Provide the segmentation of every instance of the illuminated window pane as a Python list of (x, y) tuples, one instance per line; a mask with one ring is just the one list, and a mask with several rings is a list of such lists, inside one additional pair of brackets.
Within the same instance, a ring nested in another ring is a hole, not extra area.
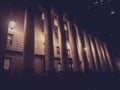
[(57, 31), (56, 29), (55, 34), (56, 39), (58, 39), (58, 29)]
[(44, 32), (44, 13), (42, 13), (42, 18), (41, 16), (42, 19), (41, 24), (41, 28), (42, 30), (40, 31)]
[(13, 34), (8, 34), (7, 41), (7, 45), (12, 46), (13, 42)]
[(44, 20), (44, 13), (42, 13), (42, 20)]
[(5, 70), (9, 70), (10, 68), (10, 58), (6, 58), (4, 61), (4, 63), (3, 67)]
[(58, 71), (61, 71), (61, 63), (58, 63)]
[(70, 49), (67, 49), (68, 53), (68, 56), (70, 56)]
[(58, 31), (58, 27), (54, 27), (55, 34), (55, 38), (58, 39), (59, 39)]
[(58, 23), (56, 18), (54, 18), (54, 25), (57, 26), (58, 26)]
[(68, 30), (67, 25), (68, 24), (64, 24), (64, 30), (68, 31), (66, 30)]
[(70, 49), (70, 45), (68, 41), (67, 43), (67, 49), (71, 50)]
[(58, 55), (60, 54), (60, 50), (59, 46), (56, 46), (56, 51)]
[(69, 40), (69, 35), (67, 30), (66, 33), (66, 40)]

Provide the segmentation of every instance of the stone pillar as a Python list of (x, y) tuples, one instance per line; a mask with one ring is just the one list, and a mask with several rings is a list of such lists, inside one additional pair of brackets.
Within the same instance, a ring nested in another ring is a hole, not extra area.
[(104, 72), (106, 72), (106, 65), (104, 59), (102, 52), (102, 50), (100, 40), (98, 40), (99, 47), (101, 56), (102, 61), (101, 61), (104, 67)]
[(68, 64), (68, 58), (67, 47), (66, 38), (65, 34), (66, 36), (64, 28), (63, 15), (60, 11), (58, 14), (58, 23), (59, 27), (60, 39), (60, 55), (62, 68), (63, 73), (64, 71), (68, 71), (69, 67)]
[(100, 42), (100, 46), (103, 58), (104, 64), (106, 69), (106, 73), (108, 71), (108, 67), (107, 58), (106, 58), (104, 49), (101, 41)]
[(55, 71), (54, 64), (54, 56), (53, 43), (53, 39), (52, 26), (51, 13), (50, 9), (51, 11), (50, 6), (48, 9), (47, 7), (44, 13), (44, 28), (45, 42), (45, 66), (46, 74), (49, 74)]
[(82, 73), (84, 73), (86, 68), (86, 63), (85, 65), (86, 62), (83, 54), (84, 50), (83, 48), (85, 48), (83, 46), (81, 37), (80, 32), (78, 28), (77, 24), (74, 23), (75, 29), (76, 29), (77, 41), (77, 48), (79, 55), (79, 59), (81, 63), (81, 67), (82, 71), (81, 69)]
[(102, 55), (100, 47), (99, 42), (97, 38), (95, 38), (95, 42), (98, 55), (100, 64), (101, 66), (102, 71), (104, 72), (105, 70), (105, 65), (104, 64)]
[(103, 51), (105, 61), (108, 73), (110, 71), (109, 64), (107, 59), (106, 52), (104, 47), (104, 43), (105, 42), (101, 43)]
[(92, 71), (95, 72), (96, 71), (94, 59), (93, 52), (91, 44), (92, 40), (91, 42), (90, 37), (92, 36), (88, 35), (88, 40), (90, 51), (91, 60), (92, 66)]
[(97, 40), (96, 38), (93, 38), (93, 44), (95, 49), (96, 57), (97, 58), (96, 63), (98, 68), (98, 72), (101, 72), (102, 70), (102, 68), (100, 64), (100, 60), (98, 51)]
[(68, 29), (69, 39), (71, 51), (72, 60), (73, 64), (73, 71), (75, 72), (80, 71), (80, 63), (78, 54), (77, 50), (76, 37), (75, 39), (76, 34), (75, 36), (75, 31), (73, 29), (73, 25), (71, 20), (68, 20), (67, 25), (68, 23)]
[(108, 50), (106, 43), (103, 43), (104, 51), (105, 49), (105, 54), (107, 58), (108, 63), (110, 71), (114, 72), (114, 69), (111, 58), (109, 53)]
[(25, 8), (25, 15), (24, 30), (24, 50), (23, 54), (24, 58), (24, 70), (27, 72), (31, 71), (29, 72), (34, 71), (34, 6), (33, 8), (32, 3), (27, 3), (26, 7)]
[(94, 68), (95, 70), (94, 66), (94, 62), (92, 56), (91, 47), (89, 41), (88, 36), (86, 32), (83, 32), (85, 45), (85, 50), (88, 62), (88, 64), (90, 71), (94, 72)]
[(97, 55), (96, 48), (92, 38), (92, 36), (89, 36), (91, 48), (93, 56), (93, 58), (95, 66), (95, 69), (98, 73), (99, 71), (99, 65)]
[(7, 6), (9, 6), (7, 2), (4, 2), (0, 3), (0, 13), (1, 11), (0, 18), (0, 73), (3, 69), (4, 71), (3, 67), (4, 59), (5, 59), (6, 49), (7, 37), (8, 31), (8, 27), (9, 19), (8, 21), (9, 17), (9, 7)]

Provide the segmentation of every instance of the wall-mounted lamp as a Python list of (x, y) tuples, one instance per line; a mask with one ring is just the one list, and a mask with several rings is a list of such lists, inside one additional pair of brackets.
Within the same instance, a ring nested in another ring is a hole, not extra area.
[(16, 23), (15, 21), (10, 21), (9, 24), (9, 28), (8, 26), (9, 30), (14, 30)]

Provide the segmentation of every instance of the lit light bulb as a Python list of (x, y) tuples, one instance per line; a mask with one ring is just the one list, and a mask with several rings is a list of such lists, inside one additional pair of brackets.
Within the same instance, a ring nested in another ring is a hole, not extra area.
[(12, 31), (13, 30), (16, 24), (15, 21), (10, 21), (9, 23), (9, 27)]

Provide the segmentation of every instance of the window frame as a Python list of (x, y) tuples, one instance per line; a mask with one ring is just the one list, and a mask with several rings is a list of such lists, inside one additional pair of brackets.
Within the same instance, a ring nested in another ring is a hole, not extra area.
[[(4, 60), (3, 65), (4, 70), (6, 71), (10, 71), (11, 59), (10, 57), (6, 57)], [(9, 60), (9, 65), (7, 62), (7, 65), (6, 65), (5, 66), (6, 62), (5, 64), (6, 60)], [(7, 66), (7, 68), (5, 67)]]
[(56, 46), (56, 49), (57, 55), (60, 55), (60, 47), (58, 46)]
[(8, 46), (12, 46), (13, 44), (13, 34), (8, 33), (7, 38), (7, 44)]

